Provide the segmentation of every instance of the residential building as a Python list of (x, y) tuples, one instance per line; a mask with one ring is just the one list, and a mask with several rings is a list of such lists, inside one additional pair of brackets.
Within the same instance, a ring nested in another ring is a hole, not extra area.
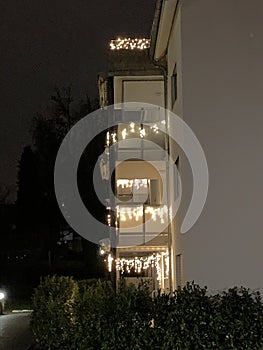
[[(162, 252), (168, 261), (167, 274), (162, 275), (160, 285), (156, 284), (153, 288), (161, 287), (174, 289), (188, 281), (194, 281), (202, 285), (207, 285), (210, 291), (218, 291), (234, 286), (243, 286), (263, 291), (263, 278), (260, 271), (263, 265), (262, 248), (263, 243), (262, 226), (262, 207), (263, 189), (262, 182), (263, 166), (261, 152), (263, 148), (262, 94), (263, 78), (261, 64), (263, 57), (262, 37), (263, 33), (261, 22), (263, 7), (261, 0), (254, 0), (248, 5), (247, 1), (223, 0), (157, 0), (152, 30), (150, 48), (136, 50), (130, 46), (130, 40), (119, 40), (120, 48), (117, 41), (111, 43), (109, 73), (106, 79), (101, 78), (101, 107), (114, 103), (131, 102), (147, 102), (164, 107), (184, 120), (192, 129), (202, 145), (208, 163), (210, 182), (206, 205), (197, 222), (187, 233), (181, 234), (180, 229), (192, 196), (193, 186), (191, 167), (183, 151), (166, 135), (163, 144), (179, 170), (182, 181), (182, 198), (178, 213), (158, 239), (158, 243), (145, 253), (149, 242), (117, 248), (114, 258), (118, 264), (121, 258), (126, 266), (143, 252), (144, 257)], [(130, 197), (136, 181), (157, 180), (157, 174), (152, 179), (143, 161), (125, 159), (129, 151), (131, 158), (136, 158), (137, 147), (131, 140), (131, 147), (116, 150), (115, 194), (119, 198)], [(165, 173), (167, 207), (171, 207), (178, 186), (176, 177), (167, 166), (167, 160), (159, 154), (154, 161), (158, 163), (157, 170)], [(117, 226), (119, 237), (127, 231), (124, 223), (120, 221)], [(167, 128), (172, 128), (168, 111), (159, 121), (165, 120)], [(117, 127), (118, 141), (123, 130), (131, 128), (129, 124)], [(123, 115), (116, 118), (117, 122), (125, 122)], [(128, 275), (120, 266), (123, 277)], [(125, 189), (127, 181), (132, 185)], [(147, 229), (141, 236), (147, 235)], [(115, 202), (114, 206), (122, 206)]]

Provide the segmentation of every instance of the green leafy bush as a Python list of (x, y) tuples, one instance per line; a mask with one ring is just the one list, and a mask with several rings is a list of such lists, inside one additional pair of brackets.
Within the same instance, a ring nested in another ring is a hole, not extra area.
[(110, 341), (112, 333), (112, 328), (111, 323), (115, 316), (115, 293), (110, 283), (99, 281), (96, 285), (92, 285), (83, 290), (75, 304), (76, 313), (78, 316), (77, 332), (75, 334), (73, 341), (76, 349), (83, 349), (87, 350), (92, 349), (103, 349), (103, 344)]
[(31, 321), (32, 328), (37, 342), (41, 348), (50, 350), (61, 349), (67, 349), (68, 344), (70, 343), (74, 332), (76, 320), (74, 310), (74, 304), (78, 291), (78, 285), (71, 277), (60, 277), (54, 276), (52, 277), (46, 277), (35, 290), (33, 297), (33, 311)]
[(132, 285), (127, 286), (121, 282), (117, 294), (109, 282), (103, 282), (99, 281), (96, 285), (89, 286), (79, 297), (76, 303), (76, 313), (78, 316), (78, 330), (75, 334), (74, 340), (75, 348), (80, 350), (99, 349), (141, 349), (138, 344), (141, 340), (141, 331), (149, 329), (148, 325), (150, 318), (150, 311), (153, 304), (146, 286), (137, 289)]
[(214, 326), (213, 322), (214, 316), (214, 312), (211, 300), (206, 293), (206, 288), (202, 288), (197, 285), (188, 283), (185, 287), (168, 296), (159, 294), (155, 300), (155, 325), (158, 336), (157, 340), (161, 339), (162, 349), (212, 349), (211, 345), (214, 342), (210, 340), (215, 336), (213, 330)]
[[(179, 350), (204, 349), (209, 350), (242, 349), (259, 350), (263, 344), (263, 309), (259, 293), (253, 293), (243, 288), (233, 288), (221, 294), (213, 295), (208, 295), (206, 288), (202, 288), (193, 283), (187, 283), (186, 286), (168, 295), (159, 292), (157, 296), (151, 297), (147, 283), (141, 283), (138, 288), (121, 282), (116, 292), (109, 281), (99, 281), (95, 284), (81, 281), (78, 288), (72, 279), (67, 279), (62, 283), (58, 278), (50, 279), (42, 283), (35, 293), (34, 300), (38, 300), (34, 307), (40, 307), (41, 312), (34, 311), (32, 320), (35, 333), (41, 342), (43, 349), (86, 350), (96, 349), (109, 350), (131, 350), (148, 349)], [(61, 299), (70, 297), (70, 313), (68, 308), (62, 307)], [(47, 312), (49, 318), (54, 317), (55, 322), (43, 321), (46, 316), (44, 303), (48, 304)], [(67, 294), (64, 288), (69, 281), (71, 292)], [(53, 310), (61, 310), (54, 315)], [(50, 282), (53, 287), (49, 290)], [(44, 343), (49, 337), (49, 342)]]
[(218, 349), (233, 349), (248, 350), (261, 348), (263, 344), (263, 313), (261, 297), (259, 292), (255, 293), (251, 293), (248, 289), (235, 287), (228, 290), (228, 291), (214, 297), (216, 301), (215, 306), (215, 318), (216, 332), (218, 344)]

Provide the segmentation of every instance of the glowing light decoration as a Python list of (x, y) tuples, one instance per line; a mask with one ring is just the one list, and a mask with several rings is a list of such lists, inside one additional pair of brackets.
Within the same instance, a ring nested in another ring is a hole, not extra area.
[(134, 188), (138, 189), (142, 187), (147, 188), (148, 182), (150, 180), (146, 179), (134, 179), (130, 180), (126, 179), (118, 179), (117, 182), (117, 187), (125, 188), (129, 188), (136, 187)]
[(168, 278), (169, 274), (169, 256), (168, 251), (164, 254), (165, 268), (165, 278)]
[(109, 148), (110, 144), (110, 135), (109, 130), (106, 135), (106, 146), (108, 146)]
[(111, 215), (109, 214), (107, 214), (107, 220), (108, 226), (111, 226)]
[(133, 182), (134, 180), (134, 185), (136, 189), (139, 189), (141, 187), (147, 188), (150, 181), (149, 179), (134, 179)]
[(148, 206), (144, 209), (142, 205), (140, 206), (132, 207), (122, 206), (124, 207), (117, 206), (116, 208), (117, 214), (117, 218), (120, 218), (120, 221), (124, 221), (125, 222), (128, 220), (132, 220), (139, 221), (139, 220), (143, 215), (143, 213), (151, 215), (151, 220), (156, 221), (157, 221), (157, 216), (162, 224), (164, 224), (168, 216), (168, 207), (165, 205), (161, 207), (156, 208), (151, 206)]
[(147, 270), (152, 268), (156, 268), (156, 278), (159, 282), (163, 279), (168, 278), (169, 272), (169, 256), (168, 251), (159, 253), (144, 257), (137, 257), (137, 256), (130, 258), (118, 258), (114, 261), (116, 261), (116, 269), (122, 273), (122, 274), (126, 272), (130, 274), (132, 269), (136, 273), (140, 273), (144, 270)]
[(112, 142), (115, 143), (117, 142), (117, 135), (115, 132), (111, 134), (112, 138)]
[(135, 123), (133, 122), (131, 122), (129, 126), (130, 126), (130, 132), (133, 133), (135, 132)]
[(125, 127), (122, 131), (122, 138), (125, 139), (126, 139), (127, 134), (128, 136), (127, 131)]
[(141, 50), (148, 49), (150, 46), (150, 39), (142, 38), (119, 38), (116, 40), (111, 40), (109, 44), (111, 50)]
[(159, 133), (159, 129), (157, 125), (155, 123), (154, 125), (150, 127), (157, 135)]
[(132, 186), (132, 180), (124, 179), (118, 179), (117, 182), (117, 187), (126, 188), (131, 188)]
[[(125, 128), (121, 130), (120, 131), (121, 136), (122, 140), (125, 140), (129, 136), (136, 133), (142, 138), (146, 137), (146, 131), (142, 124), (137, 124), (134, 122), (130, 122), (128, 127)], [(110, 133), (109, 130), (106, 135), (106, 141), (105, 148), (109, 147), (112, 144), (114, 144), (118, 142), (118, 136), (116, 132), (114, 132)], [(157, 124), (155, 124), (150, 127), (150, 129), (153, 133), (158, 134), (159, 132), (159, 128)], [(165, 120), (160, 123), (165, 123)]]
[(108, 267), (108, 271), (111, 272), (112, 270), (112, 263), (114, 259), (115, 258), (112, 258), (111, 254), (109, 254), (107, 259)]
[(144, 128), (140, 128), (139, 133), (141, 138), (145, 137), (146, 133)]
[(130, 273), (133, 268), (136, 273), (141, 273), (143, 269), (144, 270), (155, 267), (160, 264), (161, 256), (160, 254), (153, 254), (153, 255), (145, 257), (141, 257), (123, 258), (117, 258), (116, 261), (116, 269), (122, 272), (123, 274), (126, 270), (126, 272)]

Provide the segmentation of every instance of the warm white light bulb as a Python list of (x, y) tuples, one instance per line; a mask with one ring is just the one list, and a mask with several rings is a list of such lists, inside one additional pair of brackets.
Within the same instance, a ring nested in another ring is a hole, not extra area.
[(127, 133), (127, 132), (126, 128), (122, 130), (122, 138), (125, 139), (126, 139)]
[(140, 132), (140, 137), (142, 138), (146, 135), (145, 130), (146, 129), (141, 128), (139, 134)]

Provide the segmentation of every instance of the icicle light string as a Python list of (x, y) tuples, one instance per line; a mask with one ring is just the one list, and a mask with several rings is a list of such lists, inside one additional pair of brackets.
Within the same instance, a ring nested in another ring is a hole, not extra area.
[(164, 278), (167, 278), (169, 273), (169, 260), (168, 253), (167, 251), (160, 254), (155, 254), (145, 257), (122, 258), (117, 258), (116, 261), (116, 269), (122, 273), (126, 272), (130, 274), (133, 269), (135, 273), (140, 273), (144, 270), (146, 270), (150, 268), (156, 268), (157, 280), (161, 281), (161, 263), (165, 264), (165, 274)]
[[(136, 124), (132, 121), (127, 128), (123, 128), (120, 133), (122, 141), (123, 140), (125, 140), (131, 134), (133, 134), (137, 132), (140, 137), (140, 138), (144, 138), (147, 136), (146, 131), (142, 124)], [(118, 142), (118, 140), (117, 133), (115, 132), (110, 133), (109, 130), (106, 135), (106, 147), (108, 147), (112, 144), (114, 144)], [(159, 128), (157, 124), (155, 124), (150, 127), (150, 130), (156, 134), (160, 133), (159, 132)]]

